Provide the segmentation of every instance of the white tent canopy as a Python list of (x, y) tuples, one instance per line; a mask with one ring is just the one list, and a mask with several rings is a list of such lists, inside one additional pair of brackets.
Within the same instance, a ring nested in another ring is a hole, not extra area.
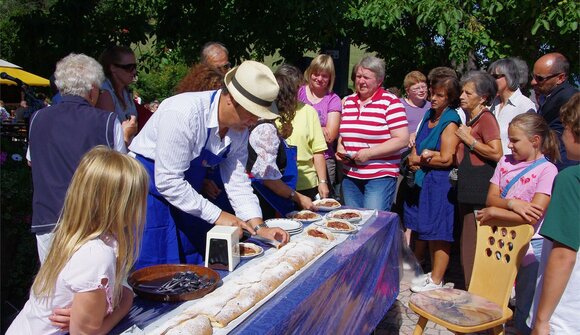
[(21, 68), (21, 67), (12, 63), (6, 61), (2, 59), (0, 59), (0, 67), (17, 68)]

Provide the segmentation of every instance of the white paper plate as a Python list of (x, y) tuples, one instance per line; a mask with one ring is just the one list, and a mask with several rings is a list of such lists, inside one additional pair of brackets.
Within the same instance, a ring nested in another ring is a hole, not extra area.
[(240, 257), (245, 259), (250, 258), (252, 258), (260, 255), (263, 254), (264, 251), (262, 247), (253, 243), (245, 242), (239, 243), (240, 249), (241, 249), (242, 245), (247, 247), (256, 250), (256, 252), (255, 254), (247, 255), (242, 255), (240, 250)]
[[(320, 214), (306, 210), (302, 210), (304, 211), (293, 211), (287, 214), (287, 218), (291, 219), (291, 220), (300, 222), (305, 223), (311, 223), (322, 219), (322, 217)], [(314, 218), (310, 219), (299, 219), (293, 218), (294, 215), (302, 212), (307, 212), (312, 213), (316, 215)]]
[(265, 221), (265, 222), (268, 226), (269, 227), (273, 228), (275, 227), (280, 228), (289, 232), (292, 231), (302, 230), (302, 223), (298, 221), (289, 219), (270, 219)]
[(339, 217), (336, 216), (345, 213), (349, 213), (351, 212), (356, 213), (360, 216), (354, 218), (346, 219), (345, 220), (353, 224), (357, 224), (361, 222), (363, 215), (361, 211), (352, 209), (342, 209), (344, 210), (339, 210), (330, 212), (325, 215), (325, 218), (330, 219), (330, 218), (339, 219), (343, 219)]
[[(336, 210), (341, 208), (341, 204), (337, 201), (335, 199), (329, 198), (326, 198), (322, 199), (313, 201), (313, 204), (321, 211), (329, 211)], [(320, 205), (327, 201), (331, 201), (336, 205), (332, 206), (328, 206)]]

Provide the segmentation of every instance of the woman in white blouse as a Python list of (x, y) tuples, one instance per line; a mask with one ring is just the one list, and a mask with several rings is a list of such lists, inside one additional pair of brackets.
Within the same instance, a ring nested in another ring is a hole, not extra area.
[(297, 93), (301, 78), (289, 75), (282, 71), (274, 73), (280, 89), (276, 102), (279, 112), (281, 124), (278, 128), (274, 122), (264, 120), (252, 129), (249, 138), (247, 171), (252, 179), (252, 185), (259, 196), (263, 219), (275, 217), (279, 214), (284, 215), (293, 210), (295, 204), (304, 209), (316, 209), (310, 197), (295, 191), (298, 172), (296, 159), (297, 155), (297, 147), (287, 145), (286, 140), (293, 132), (292, 122), (296, 114), (298, 104)]
[(504, 155), (512, 153), (508, 147), (509, 142), (508, 135), (508, 128), (509, 124), (514, 117), (520, 114), (528, 112), (536, 112), (535, 104), (521, 92), (519, 88), (522, 74), (521, 75), (517, 65), (513, 59), (499, 59), (491, 64), (487, 72), (495, 78), (498, 88), (498, 94), (492, 102), (489, 109), (495, 116), (499, 124), (501, 141), (503, 151)]

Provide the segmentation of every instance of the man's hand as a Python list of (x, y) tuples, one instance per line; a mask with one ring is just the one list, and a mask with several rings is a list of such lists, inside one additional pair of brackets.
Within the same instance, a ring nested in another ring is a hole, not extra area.
[(248, 231), (251, 235), (255, 235), (256, 233), (252, 226), (248, 223), (229, 213), (222, 211), (219, 216), (215, 223), (216, 225), (231, 226), (241, 228), (239, 232), (240, 238), (243, 234), (242, 229)]
[(204, 178), (202, 184), (202, 186), (201, 193), (211, 199), (216, 199), (220, 194), (222, 190), (220, 189), (214, 181), (210, 179)]
[(283, 246), (289, 242), (290, 238), (290, 236), (288, 232), (280, 228), (270, 228), (265, 227), (259, 229), (257, 234), (262, 237), (272, 240), (275, 240), (280, 242), (280, 246), (279, 247)]
[(70, 318), (71, 308), (55, 308), (52, 315), (48, 317), (52, 325), (59, 328), (63, 331), (68, 331), (70, 324)]

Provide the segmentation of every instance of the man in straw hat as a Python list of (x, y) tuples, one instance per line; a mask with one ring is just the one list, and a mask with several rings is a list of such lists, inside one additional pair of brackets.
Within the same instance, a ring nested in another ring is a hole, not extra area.
[[(202, 263), (206, 234), (214, 225), (236, 226), (255, 234), (285, 243), (290, 239), (288, 233), (278, 228), (269, 228), (263, 224), (259, 202), (252, 190), (250, 181), (244, 170), (247, 158), (248, 128), (254, 125), (259, 118), (274, 119), (278, 117), (274, 102), (279, 90), (276, 80), (270, 69), (261, 63), (247, 60), (237, 67), (226, 73), (222, 90), (184, 93), (165, 99), (129, 147), (132, 155), (142, 162), (149, 172), (151, 180), (148, 199), (147, 218), (140, 257), (134, 268), (166, 263)], [(224, 186), (236, 215), (223, 211), (200, 194), (201, 187), (207, 168), (219, 166)]]

